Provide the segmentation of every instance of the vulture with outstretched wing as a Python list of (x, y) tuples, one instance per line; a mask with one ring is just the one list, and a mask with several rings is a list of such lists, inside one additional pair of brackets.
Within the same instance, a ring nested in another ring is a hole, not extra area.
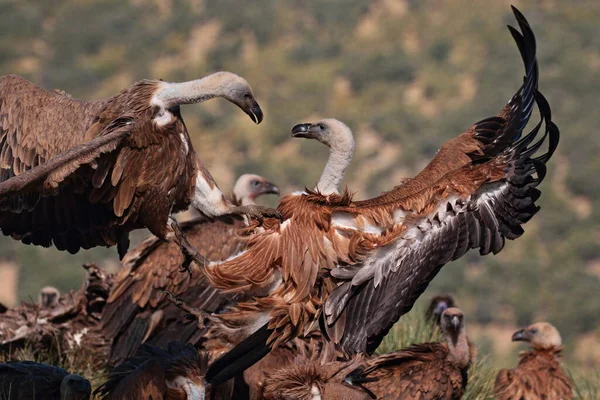
[(180, 83), (170, 83), (157, 80), (145, 80), (135, 83), (109, 99), (97, 101), (80, 101), (58, 91), (47, 91), (16, 75), (0, 76), (0, 229), (3, 234), (28, 244), (51, 246), (74, 253), (83, 248), (118, 245), (119, 255), (123, 257), (129, 245), (128, 232), (145, 227), (160, 239), (177, 239), (188, 258), (203, 262), (202, 258), (181, 236), (170, 215), (191, 205), (207, 218), (233, 214), (244, 214), (262, 219), (262, 215), (273, 216), (275, 211), (254, 205), (235, 206), (224, 196), (194, 150), (180, 111), (180, 105), (202, 102), (215, 97), (222, 97), (237, 105), (258, 124), (264, 116), (246, 80), (232, 73), (219, 72), (201, 79)]
[(501, 369), (497, 376), (494, 390), (496, 400), (541, 400), (545, 399), (568, 400), (573, 399), (572, 381), (562, 368), (559, 361), (563, 347), (561, 337), (557, 329), (549, 323), (541, 322), (515, 332), (512, 337), (512, 341), (527, 341), (531, 346), (531, 350), (519, 355), (519, 363), (517, 367), (510, 369)]
[(457, 308), (449, 308), (441, 314), (440, 322), (442, 331), (444, 335), (444, 341), (440, 342), (416, 344), (401, 350), (371, 358), (366, 361), (361, 372), (361, 378), (352, 381), (358, 383), (363, 381), (364, 386), (382, 400), (409, 399), (434, 400), (438, 399), (457, 400), (463, 397), (468, 379), (468, 369), (474, 357), (475, 349), (467, 339), (462, 311)]
[[(209, 285), (197, 265), (193, 267), (190, 275), (181, 273), (183, 257), (176, 243), (162, 241), (155, 237), (149, 237), (127, 254), (122, 263), (122, 267), (117, 275), (102, 317), (103, 335), (111, 340), (110, 363), (115, 363), (133, 355), (139, 345), (146, 342), (156, 345), (164, 345), (173, 340), (197, 344), (203, 335), (203, 331), (198, 330), (196, 325), (182, 318), (181, 311), (165, 298), (165, 290), (179, 297), (191, 306), (210, 312), (218, 312), (231, 301), (233, 296), (224, 295)], [(245, 243), (235, 232), (245, 226), (241, 220), (228, 221), (207, 219), (201, 217), (180, 224), (181, 229), (188, 241), (206, 258), (213, 261), (224, 260), (245, 249)], [(263, 177), (252, 174), (244, 174), (236, 181), (231, 200), (234, 205), (252, 205), (257, 197), (267, 194), (279, 194), (279, 188)]]
[(0, 363), (0, 400), (61, 400), (65, 399), (74, 400), (89, 400), (91, 392), (91, 385), (89, 381), (80, 375), (70, 374), (62, 368), (46, 364), (29, 361)]
[[(236, 307), (219, 316), (224, 323), (244, 331), (249, 337), (212, 365), (206, 377), (218, 383), (237, 369), (244, 369), (268, 353), (269, 349), (307, 331), (319, 324), (328, 337), (350, 353), (373, 352), (394, 323), (411, 308), (430, 282), (445, 264), (463, 256), (469, 249), (479, 249), (481, 255), (501, 252), (506, 239), (514, 240), (523, 234), (522, 226), (540, 209), (534, 203), (541, 194), (537, 187), (545, 176), (546, 164), (558, 145), (559, 131), (552, 121), (550, 107), (538, 89), (538, 70), (535, 38), (524, 16), (513, 7), (521, 32), (511, 27), (510, 31), (519, 48), (525, 67), (524, 83), (498, 115), (477, 122), (459, 136), (445, 143), (432, 161), (415, 177), (381, 196), (365, 201), (352, 201), (349, 194), (309, 192), (284, 196), (279, 207), (285, 221), (270, 220), (250, 234), (248, 250), (225, 262), (212, 264), (204, 270), (214, 286), (231, 291), (254, 294), (269, 289), (269, 296), (257, 296), (251, 301), (238, 303)], [(540, 114), (540, 121), (528, 134), (522, 135), (536, 104)], [(338, 170), (346, 166), (340, 156), (329, 170)], [(311, 125), (293, 129), (319, 132), (322, 127)], [(536, 154), (546, 141), (549, 150), (541, 155)]]

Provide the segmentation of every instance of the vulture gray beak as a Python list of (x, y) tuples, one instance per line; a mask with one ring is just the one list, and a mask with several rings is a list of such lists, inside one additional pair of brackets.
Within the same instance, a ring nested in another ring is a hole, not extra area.
[(291, 132), (291, 136), (295, 138), (315, 138), (310, 130), (310, 129), (312, 125), (311, 123), (301, 123), (303, 124), (298, 124), (293, 127)]
[(451, 324), (454, 330), (454, 331), (458, 331), (460, 326), (460, 320), (458, 316), (453, 316), (451, 319)]
[(515, 332), (512, 336), (512, 341), (528, 341), (529, 339), (527, 332), (526, 333), (525, 329), (521, 329), (521, 330)]
[(280, 193), (279, 189), (277, 186), (270, 182), (266, 181), (267, 182), (263, 182), (261, 193), (262, 191), (262, 194), (274, 194), (279, 195)]
[(260, 124), (262, 122), (263, 118), (263, 113), (259, 105), (256, 101), (257, 100), (252, 99), (251, 105), (247, 107), (244, 107), (243, 110), (256, 124)]

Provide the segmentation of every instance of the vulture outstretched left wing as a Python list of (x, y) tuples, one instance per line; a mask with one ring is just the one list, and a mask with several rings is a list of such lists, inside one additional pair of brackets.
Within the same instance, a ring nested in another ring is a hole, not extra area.
[(535, 37), (526, 19), (516, 8), (511, 7), (516, 18), (522, 34), (512, 27), (508, 27), (519, 49), (525, 68), (525, 74), (522, 85), (497, 115), (492, 117), (486, 118), (474, 124), (461, 134), (445, 142), (433, 159), (418, 175), (397, 186), (392, 190), (374, 198), (355, 202), (355, 207), (366, 207), (396, 201), (416, 193), (428, 187), (448, 173), (469, 164), (474, 160), (494, 156), (505, 150), (510, 144), (519, 139), (532, 114), (534, 99), (534, 94), (538, 86), (538, 65), (536, 55), (536, 42)]
[[(480, 248), (480, 254), (497, 253), (503, 248), (505, 239), (515, 239), (523, 233), (521, 225), (528, 221), (540, 208), (534, 204), (541, 193), (536, 188), (545, 176), (545, 165), (558, 145), (559, 132), (552, 120), (549, 106), (541, 93), (535, 93), (542, 118), (536, 127), (527, 135), (487, 162), (475, 162), (446, 175), (434, 185), (404, 200), (420, 206), (407, 214), (402, 223), (406, 227), (403, 233), (369, 255), (352, 276), (331, 273), (345, 281), (329, 296), (324, 307), (325, 327), (330, 331), (338, 323), (344, 324), (341, 343), (347, 352), (373, 352), (393, 324), (411, 308), (444, 264), (462, 257), (469, 249)], [(548, 137), (548, 152), (537, 157), (533, 156)], [(533, 144), (543, 123), (545, 123), (545, 134)]]

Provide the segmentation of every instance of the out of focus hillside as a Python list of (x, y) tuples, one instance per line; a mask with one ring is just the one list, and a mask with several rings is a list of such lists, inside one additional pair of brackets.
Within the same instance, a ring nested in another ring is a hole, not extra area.
[[(346, 181), (359, 199), (373, 196), (419, 171), (446, 140), (458, 134), (473, 122), (496, 113), (520, 85), (523, 69), (518, 52), (505, 25), (515, 23), (507, 1), (320, 0), (256, 0), (248, 3), (234, 0), (114, 0), (42, 2), (31, 0), (5, 0), (0, 2), (0, 74), (17, 73), (49, 89), (60, 88), (82, 99), (106, 98), (137, 80), (152, 77), (176, 82), (196, 78), (218, 70), (230, 70), (248, 78), (265, 113), (265, 121), (257, 127), (233, 105), (220, 100), (182, 108), (196, 149), (224, 190), (229, 188), (237, 175), (248, 171), (264, 174), (287, 192), (315, 184), (328, 153), (321, 144), (290, 139), (289, 130), (294, 124), (331, 116), (347, 122), (357, 137), (357, 152)], [(541, 78), (539, 87), (549, 100), (562, 135), (558, 152), (550, 164), (548, 177), (542, 186), (541, 211), (526, 227), (526, 234), (497, 256), (479, 257), (475, 252), (443, 269), (424, 297), (440, 291), (455, 293), (484, 352), (494, 349), (503, 364), (515, 363), (516, 349), (509, 341), (513, 327), (545, 318), (558, 327), (567, 343), (567, 361), (600, 368), (600, 138), (596, 108), (600, 94), (600, 2), (514, 1), (529, 20), (537, 36)], [(116, 249), (86, 251), (73, 256), (50, 249), (35, 248), (1, 237), (0, 257), (15, 259), (21, 269), (0, 266), (4, 294), (14, 291), (13, 299), (36, 298), (40, 287), (51, 284), (65, 290), (79, 286), (84, 275), (79, 265), (89, 260), (117, 268)], [(18, 290), (11, 289), (11, 281), (18, 281)]]

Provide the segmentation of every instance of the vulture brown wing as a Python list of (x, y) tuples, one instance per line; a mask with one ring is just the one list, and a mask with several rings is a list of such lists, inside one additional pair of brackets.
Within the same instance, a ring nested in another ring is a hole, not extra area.
[(97, 389), (93, 394), (101, 398), (119, 400), (142, 399), (163, 399), (167, 390), (167, 386), (165, 376), (165, 369), (158, 360), (150, 359), (136, 366), (128, 363), (120, 366), (114, 369), (109, 376), (109, 380)]
[(376, 205), (399, 200), (424, 189), (438, 180), (448, 172), (453, 171), (478, 159), (494, 156), (500, 153), (520, 137), (532, 113), (534, 101), (534, 94), (538, 86), (538, 66), (536, 56), (536, 44), (535, 37), (526, 19), (516, 8), (512, 8), (522, 33), (509, 26), (510, 31), (519, 49), (525, 68), (525, 74), (522, 86), (496, 116), (484, 119), (474, 124), (463, 133), (456, 137), (447, 141), (441, 148), (432, 161), (415, 177), (406, 181), (392, 190), (374, 198), (362, 201), (356, 201), (355, 206), (359, 207)]
[[(183, 312), (166, 299), (164, 291), (168, 291), (191, 306), (210, 312), (218, 312), (232, 300), (233, 296), (220, 293), (218, 289), (211, 287), (197, 265), (193, 264), (192, 275), (181, 271), (183, 256), (177, 244), (163, 241), (155, 237), (149, 237), (128, 253), (117, 276), (102, 318), (103, 332), (107, 337), (113, 338), (111, 353), (111, 362), (116, 362), (134, 354), (139, 345), (146, 341), (160, 346), (175, 339), (193, 343), (200, 338), (201, 334), (193, 322), (185, 320)], [(219, 261), (236, 254), (245, 248), (245, 242), (235, 233), (244, 225), (239, 221), (230, 222), (215, 221), (198, 218), (179, 225), (191, 245), (210, 260)]]
[[(387, 212), (394, 211), (395, 206), (402, 211), (402, 231), (383, 245), (378, 247), (349, 275), (346, 270), (342, 276), (334, 270), (330, 273), (344, 281), (328, 298), (324, 307), (325, 326), (329, 332), (338, 323), (344, 324), (342, 346), (349, 352), (373, 352), (393, 324), (411, 308), (444, 264), (461, 257), (470, 249), (479, 248), (480, 254), (497, 253), (503, 248), (505, 239), (516, 239), (523, 233), (522, 227), (540, 208), (534, 204), (541, 193), (536, 188), (545, 176), (545, 164), (553, 153), (558, 143), (559, 131), (551, 120), (550, 108), (541, 94), (535, 93), (542, 118), (536, 127), (526, 136), (489, 161), (475, 162), (450, 173), (428, 188), (391, 207)], [(537, 157), (533, 156), (548, 137), (549, 151)], [(545, 134), (534, 143), (541, 127), (545, 121)]]

